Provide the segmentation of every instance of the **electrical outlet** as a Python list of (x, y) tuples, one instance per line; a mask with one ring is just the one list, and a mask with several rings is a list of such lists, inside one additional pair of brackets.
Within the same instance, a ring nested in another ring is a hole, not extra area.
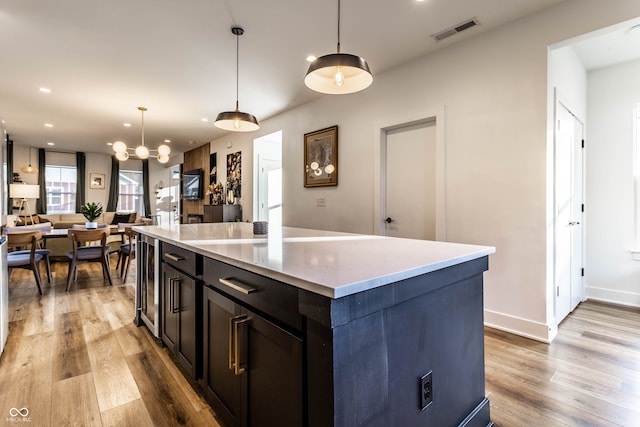
[(433, 395), (432, 372), (431, 370), (419, 379), (420, 395), (420, 410), (424, 410), (432, 403)]

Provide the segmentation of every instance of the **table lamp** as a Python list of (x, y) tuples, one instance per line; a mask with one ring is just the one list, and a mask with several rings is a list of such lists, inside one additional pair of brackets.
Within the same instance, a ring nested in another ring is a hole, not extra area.
[(21, 222), (20, 213), (25, 210), (29, 215), (32, 225), (33, 223), (33, 218), (31, 210), (27, 199), (39, 199), (40, 186), (31, 184), (10, 184), (9, 188), (10, 198), (21, 198), (20, 205), (18, 211), (18, 221)]

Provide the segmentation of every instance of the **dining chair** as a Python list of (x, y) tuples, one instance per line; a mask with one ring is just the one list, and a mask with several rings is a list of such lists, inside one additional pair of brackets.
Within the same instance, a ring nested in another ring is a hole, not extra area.
[(109, 247), (107, 244), (107, 236), (111, 233), (108, 227), (94, 229), (68, 229), (68, 235), (72, 242), (72, 250), (67, 253), (69, 261), (69, 265), (66, 291), (69, 291), (72, 279), (77, 282), (78, 263), (83, 262), (100, 262), (102, 266), (103, 276), (107, 278), (110, 285), (112, 285), (112, 280), (110, 271), (109, 254)]
[[(51, 232), (51, 224), (38, 224), (34, 225), (17, 227), (6, 227), (7, 237), (9, 234), (22, 233), (30, 231)], [(52, 278), (50, 258), (52, 251), (43, 246), (45, 240), (39, 240), (36, 249), (36, 253), (42, 255), (45, 262), (48, 283), (51, 283)], [(20, 252), (23, 246), (19, 244), (13, 245), (8, 241), (8, 251), (15, 253)], [(30, 251), (25, 249), (24, 253), (28, 253)]]
[[(44, 255), (38, 252), (42, 238), (42, 231), (29, 231), (25, 232), (7, 233), (8, 246), (15, 248), (19, 247), (24, 248), (29, 247), (29, 250), (21, 250), (7, 253), (7, 263), (9, 277), (14, 268), (19, 268), (31, 270), (33, 272), (39, 293), (42, 295), (42, 283), (40, 273), (40, 261), (44, 260)], [(50, 269), (48, 272), (50, 282)]]
[(127, 276), (131, 261), (135, 257), (136, 245), (136, 233), (130, 226), (124, 227), (123, 242), (120, 247), (120, 252), (118, 258), (116, 269), (119, 267), (122, 280), (126, 281)]

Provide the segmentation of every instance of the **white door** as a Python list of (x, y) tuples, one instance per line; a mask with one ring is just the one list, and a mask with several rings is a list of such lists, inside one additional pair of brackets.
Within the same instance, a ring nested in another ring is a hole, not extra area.
[(267, 159), (259, 159), (258, 194), (258, 220), (263, 221), (268, 221), (271, 227), (281, 227), (282, 207), (282, 165), (280, 161)]
[(555, 228), (556, 235), (555, 244), (555, 268), (556, 322), (560, 323), (583, 299), (582, 269), (583, 265), (583, 150), (583, 125), (562, 103), (557, 103), (556, 113), (555, 134)]
[(385, 209), (385, 234), (389, 236), (419, 239), (435, 240), (436, 236), (436, 121), (430, 121), (386, 131), (386, 156)]

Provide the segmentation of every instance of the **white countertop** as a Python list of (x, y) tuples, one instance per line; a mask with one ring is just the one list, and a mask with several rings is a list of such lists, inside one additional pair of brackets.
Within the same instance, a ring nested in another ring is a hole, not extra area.
[(285, 227), (274, 229), (270, 227), (268, 236), (254, 235), (252, 223), (212, 223), (208, 224), (189, 224), (165, 226), (148, 226), (134, 227), (138, 232), (176, 245), (211, 258), (332, 298), (338, 298), (489, 255), (495, 252), (495, 247), (384, 237)]

